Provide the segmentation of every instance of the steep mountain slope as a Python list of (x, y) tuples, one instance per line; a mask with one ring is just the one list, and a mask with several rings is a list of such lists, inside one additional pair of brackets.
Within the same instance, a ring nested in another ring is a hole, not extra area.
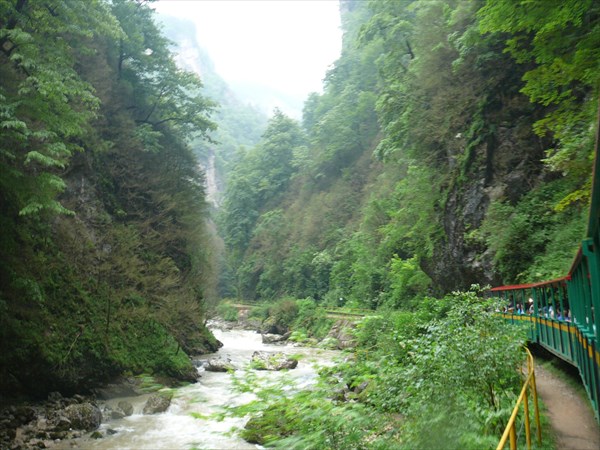
[[(381, 2), (341, 1), (344, 36), (343, 54), (326, 77), (324, 93), (307, 98), (302, 123), (307, 140), (277, 153), (291, 159), (290, 183), (276, 196), (267, 196), (269, 175), (279, 168), (272, 158), (263, 172), (250, 160), (241, 160), (234, 172), (239, 179), (265, 180), (265, 186), (242, 182), (227, 192), (224, 220), (225, 239), (231, 253), (232, 286), (241, 298), (311, 297), (332, 303), (398, 307), (424, 295), (466, 288), (471, 284), (529, 281), (561, 275), (566, 271), (583, 232), (589, 184), (597, 78), (576, 75), (561, 84), (549, 74), (554, 60), (588, 71), (588, 61), (577, 56), (596, 51), (598, 23), (596, 6), (573, 9), (573, 16), (561, 16), (562, 6), (556, 5), (538, 17), (540, 2), (527, 3), (519, 12), (521, 21), (508, 27), (505, 16), (514, 15), (514, 5), (493, 2), (407, 1)], [(254, 149), (257, 160), (268, 158), (271, 136)], [(582, 40), (581, 48), (565, 48), (552, 35)], [(540, 99), (539, 91), (558, 89), (553, 99)], [(533, 29), (522, 25), (535, 16)], [(243, 205), (233, 200), (244, 195)]]
[(56, 2), (53, 8), (41, 2), (0, 2), (0, 130), (0, 226), (0, 396), (45, 395), (54, 389), (66, 394), (86, 390), (119, 374), (151, 373), (190, 381), (197, 376), (188, 355), (216, 350), (217, 342), (204, 325), (204, 306), (215, 294), (217, 278), (213, 244), (208, 233), (203, 174), (185, 140), (194, 133), (205, 138), (214, 125), (208, 118), (213, 104), (201, 94), (198, 76), (177, 68), (146, 4), (133, 1), (116, 0), (108, 2)]
[(204, 94), (219, 104), (212, 118), (218, 127), (210, 135), (214, 142), (210, 143), (203, 140), (192, 141), (192, 147), (207, 175), (214, 173), (214, 179), (209, 179), (209, 186), (215, 186), (215, 192), (209, 192), (214, 205), (218, 207), (225, 189), (227, 173), (231, 164), (240, 148), (251, 147), (257, 144), (266, 127), (267, 116), (252, 104), (243, 102), (219, 75), (215, 70), (214, 65), (209, 55), (197, 42), (195, 25), (190, 21), (167, 16), (159, 16), (166, 37), (172, 41), (177, 63), (180, 67), (200, 75), (204, 84)]

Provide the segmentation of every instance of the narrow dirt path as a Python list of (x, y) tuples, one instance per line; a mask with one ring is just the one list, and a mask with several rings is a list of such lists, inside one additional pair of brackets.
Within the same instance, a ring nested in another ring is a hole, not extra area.
[(556, 445), (558, 450), (600, 450), (600, 427), (595, 420), (593, 412), (586, 398), (582, 398), (580, 394), (567, 383), (536, 364), (535, 369), (537, 390), (548, 411), (548, 416), (552, 427), (556, 435)]

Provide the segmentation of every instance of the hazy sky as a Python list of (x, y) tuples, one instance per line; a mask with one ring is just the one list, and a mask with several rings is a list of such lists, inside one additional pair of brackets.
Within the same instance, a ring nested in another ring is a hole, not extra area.
[(198, 42), (209, 52), (217, 71), (228, 83), (265, 85), (304, 101), (310, 92), (321, 91), (322, 80), (329, 66), (339, 57), (341, 46), (341, 36), (338, 0), (161, 0), (152, 6), (161, 13), (193, 20), (197, 26)]

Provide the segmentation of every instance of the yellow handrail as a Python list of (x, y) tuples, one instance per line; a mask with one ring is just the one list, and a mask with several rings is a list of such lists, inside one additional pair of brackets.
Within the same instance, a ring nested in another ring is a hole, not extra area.
[(531, 450), (531, 431), (529, 413), (529, 409), (528, 390), (531, 389), (533, 398), (534, 414), (536, 424), (537, 438), (538, 445), (541, 445), (541, 429), (538, 404), (533, 358), (529, 350), (525, 348), (527, 355), (528, 374), (504, 432), (496, 450), (502, 450), (510, 438), (510, 450), (517, 450), (517, 444), (516, 421), (520, 408), (522, 402), (523, 404), (525, 429), (527, 448)]

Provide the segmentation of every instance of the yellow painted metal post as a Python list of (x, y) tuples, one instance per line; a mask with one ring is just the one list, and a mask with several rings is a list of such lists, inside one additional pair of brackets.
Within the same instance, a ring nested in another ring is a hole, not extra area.
[[(542, 432), (540, 419), (539, 412), (537, 392), (536, 386), (535, 375), (534, 370), (531, 377), (531, 387), (533, 395), (534, 413), (535, 420), (536, 424), (536, 430), (538, 445), (541, 445), (542, 441)], [(532, 369), (533, 370), (533, 366)]]
[(517, 448), (517, 443), (516, 434), (515, 423), (513, 423), (510, 429), (510, 433), (509, 437), (510, 447), (511, 450), (516, 450)]
[(517, 418), (520, 412), (520, 406), (523, 402), (524, 423), (528, 450), (531, 450), (531, 423), (529, 415), (529, 401), (528, 390), (531, 389), (533, 396), (533, 403), (537, 433), (537, 441), (541, 446), (541, 427), (539, 413), (537, 393), (535, 381), (534, 361), (530, 351), (525, 347), (527, 355), (527, 363), (528, 373), (520, 394), (513, 409), (511, 416), (496, 449), (497, 450), (502, 450), (508, 440), (510, 444), (510, 450), (517, 450), (517, 437), (516, 428)]
[(524, 395), (523, 401), (524, 411), (524, 417), (525, 429), (527, 449), (531, 450), (531, 434), (530, 425), (529, 410), (527, 390), (525, 390)]

